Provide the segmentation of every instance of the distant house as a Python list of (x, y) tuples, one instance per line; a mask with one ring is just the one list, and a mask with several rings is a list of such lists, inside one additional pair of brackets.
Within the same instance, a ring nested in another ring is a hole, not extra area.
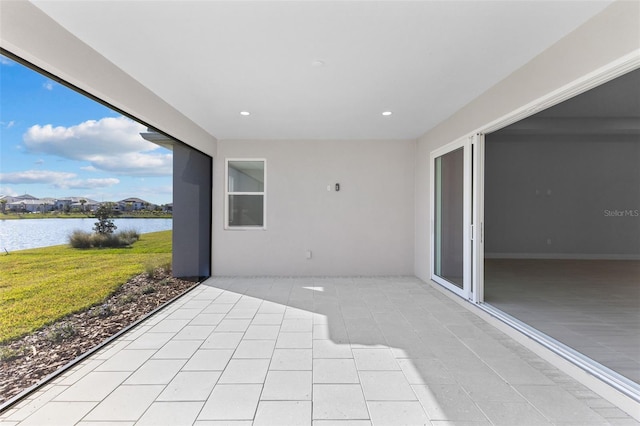
[[(59, 211), (70, 210), (93, 211), (97, 209), (100, 204), (99, 202), (85, 197), (67, 197), (63, 198), (55, 199), (55, 210), (61, 210)], [(84, 199), (84, 203), (80, 202)]]
[(132, 197), (121, 200), (117, 202), (118, 208), (117, 210), (124, 211), (137, 211), (147, 209), (151, 209), (155, 208), (155, 205), (139, 198)]
[(6, 205), (6, 210), (17, 212), (28, 212), (32, 213), (37, 212), (42, 212), (49, 211), (53, 210), (53, 202), (45, 199), (18, 199), (12, 202), (8, 202)]

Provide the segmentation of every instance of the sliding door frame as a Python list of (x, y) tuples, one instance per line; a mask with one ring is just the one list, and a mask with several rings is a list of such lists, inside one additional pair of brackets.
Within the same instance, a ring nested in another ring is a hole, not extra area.
[[(468, 138), (463, 138), (448, 144), (434, 151), (430, 155), (431, 177), (430, 181), (431, 231), (431, 257), (430, 261), (431, 269), (430, 271), (431, 279), (441, 285), (460, 296), (466, 299), (473, 300), (471, 269), (471, 251), (468, 243), (471, 235), (471, 206), (470, 197), (472, 189), (471, 180), (471, 140)], [(462, 148), (463, 150), (463, 255), (463, 287), (461, 288), (441, 277), (436, 274), (436, 264), (435, 260), (436, 252), (436, 205), (435, 201), (436, 191), (436, 159), (451, 152), (455, 151)]]

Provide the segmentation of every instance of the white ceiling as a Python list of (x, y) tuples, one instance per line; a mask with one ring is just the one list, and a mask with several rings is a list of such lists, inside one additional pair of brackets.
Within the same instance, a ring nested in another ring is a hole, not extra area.
[[(40, 1), (32, 2), (61, 25), (219, 139), (370, 139), (417, 138), (606, 7), (610, 1), (297, 1)], [(394, 112), (387, 118), (380, 114), (387, 110)], [(250, 111), (250, 117), (241, 116), (239, 111)], [(319, 60), (324, 66), (312, 65)]]

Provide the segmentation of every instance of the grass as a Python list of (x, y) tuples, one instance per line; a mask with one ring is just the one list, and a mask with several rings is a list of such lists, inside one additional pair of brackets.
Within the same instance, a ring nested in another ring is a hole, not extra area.
[(0, 342), (4, 342), (27, 334), (71, 313), (99, 304), (116, 290), (130, 278), (144, 272), (149, 263), (166, 264), (171, 262), (171, 230), (152, 233), (142, 234), (139, 240), (129, 248), (80, 250), (65, 246), (58, 246), (18, 251), (5, 255), (0, 255), (0, 334)]

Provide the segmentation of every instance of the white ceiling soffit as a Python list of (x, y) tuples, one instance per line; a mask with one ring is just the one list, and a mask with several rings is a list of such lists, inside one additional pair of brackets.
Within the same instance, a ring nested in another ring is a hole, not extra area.
[[(219, 139), (386, 139), (417, 138), (606, 7), (610, 1), (573, 1), (297, 1), (34, 1), (35, 5), (79, 38)], [(382, 116), (382, 111), (392, 111), (392, 116)], [(249, 116), (240, 115), (241, 110), (250, 112)]]

